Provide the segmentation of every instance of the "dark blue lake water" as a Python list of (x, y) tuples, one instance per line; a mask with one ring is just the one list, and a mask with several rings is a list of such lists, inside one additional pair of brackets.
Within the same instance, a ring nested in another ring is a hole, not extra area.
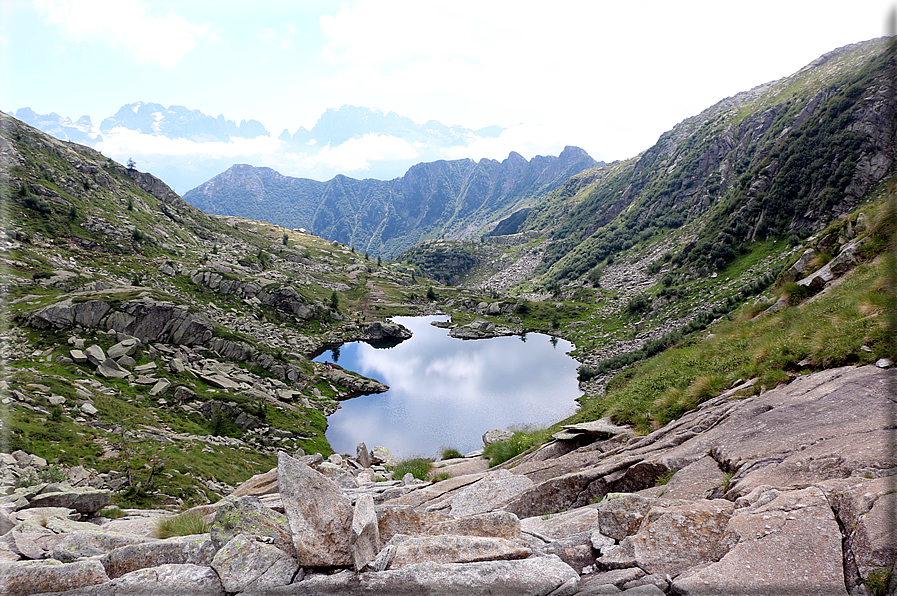
[(517, 425), (549, 425), (573, 413), (579, 393), (577, 381), (577, 362), (566, 354), (574, 346), (569, 342), (540, 334), (527, 334), (523, 342), (520, 337), (504, 337), (481, 340), (462, 340), (451, 338), (447, 330), (431, 326), (429, 322), (446, 317), (395, 317), (395, 321), (409, 328), (414, 337), (392, 348), (376, 349), (365, 343), (344, 344), (336, 353), (325, 351), (316, 361), (337, 361), (340, 366), (390, 385), (390, 390), (382, 394), (364, 396), (341, 402), (341, 409), (330, 416), (326, 435), (335, 452), (354, 455), (357, 443), (364, 441), (369, 448), (379, 445), (390, 448), (396, 457), (436, 456), (442, 446), (454, 447), (464, 453), (482, 448), (481, 434), (492, 428), (502, 429)]

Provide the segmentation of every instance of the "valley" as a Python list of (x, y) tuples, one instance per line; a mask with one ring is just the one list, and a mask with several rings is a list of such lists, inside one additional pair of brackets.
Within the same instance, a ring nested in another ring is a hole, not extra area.
[[(11, 559), (59, 560), (53, 546), (74, 530), (41, 531), (8, 516), (39, 506), (41, 491), (76, 486), (140, 517), (148, 510), (191, 511), (226, 526), (225, 511), (236, 498), (273, 498), (256, 512), (293, 533), (280, 564), (293, 570), (270, 585), (241, 583), (229, 593), (280, 593), (305, 570), (322, 593), (387, 593), (412, 581), (397, 572), (402, 565), (473, 565), (548, 565), (559, 579), (539, 594), (585, 594), (591, 577), (625, 570), (634, 577), (601, 576), (619, 589), (651, 585), (660, 593), (697, 594), (720, 589), (750, 561), (771, 573), (778, 569), (770, 542), (796, 548), (814, 525), (826, 528), (804, 585), (824, 585), (830, 594), (893, 594), (893, 530), (880, 520), (894, 475), (884, 414), (896, 353), (893, 240), (897, 197), (897, 112), (894, 47), (881, 38), (834, 50), (787, 78), (729, 97), (661, 135), (656, 144), (633, 158), (603, 165), (573, 147), (559, 157), (423, 163), (390, 183), (338, 177), (326, 184), (237, 165), (182, 198), (155, 175), (116, 162), (91, 148), (53, 138), (6, 114), (0, 114), (4, 230), (0, 236), (0, 280), (4, 296), (0, 447), (3, 514), (9, 525)], [(505, 432), (481, 453), (423, 454), (425, 471), (415, 480), (378, 448), (337, 455), (326, 438), (328, 419), (347, 400), (388, 390), (381, 380), (313, 359), (344, 342), (399, 343), (411, 334), (392, 317), (444, 314), (452, 338), (471, 340), (539, 332), (572, 343), (581, 395), (575, 413), (543, 427)], [(511, 517), (514, 554), (399, 564), (394, 557), (437, 524), (486, 524), (477, 514)], [(324, 535), (352, 536), (327, 560), (296, 554), (302, 539), (293, 476), (325, 484), (348, 526)], [(396, 514), (412, 542), (382, 540), (362, 564), (352, 509), (383, 525)], [(715, 535), (713, 545), (682, 558), (651, 539), (654, 529), (685, 543)], [(234, 535), (197, 554), (179, 543), (178, 564), (225, 568), (211, 559)], [(101, 566), (98, 587), (114, 582), (114, 547), (68, 563)], [(552, 526), (554, 516), (586, 517), (590, 534)], [(487, 501), (480, 510), (462, 510), (466, 499)], [(85, 506), (78, 519), (96, 519), (99, 509)], [(55, 544), (30, 551), (25, 538)], [(765, 514), (782, 524), (758, 531)], [(789, 590), (802, 583), (788, 571)]]

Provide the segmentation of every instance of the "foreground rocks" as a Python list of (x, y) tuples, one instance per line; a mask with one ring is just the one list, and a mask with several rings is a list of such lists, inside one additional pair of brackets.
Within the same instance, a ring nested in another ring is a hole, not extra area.
[[(883, 582), (897, 552), (893, 513), (897, 501), (892, 466), (887, 457), (890, 370), (845, 367), (801, 377), (786, 386), (752, 397), (740, 396), (748, 382), (645, 437), (603, 423), (572, 428), (578, 448), (562, 447), (566, 438), (516, 458), (499, 469), (479, 471), (435, 483), (412, 480), (358, 483), (387, 453), (379, 449), (375, 458), (361, 445), (358, 458), (278, 455), (278, 468), (250, 479), (224, 501), (202, 508), (211, 523), (211, 534), (161, 540), (122, 531), (128, 526), (77, 521), (92, 516), (64, 506), (14, 510), (23, 497), (10, 495), (8, 523), (0, 548), (0, 575), (7, 594), (132, 594), (454, 594), (623, 595), (812, 594), (863, 596), (895, 592)], [(355, 485), (339, 484), (348, 476)]]

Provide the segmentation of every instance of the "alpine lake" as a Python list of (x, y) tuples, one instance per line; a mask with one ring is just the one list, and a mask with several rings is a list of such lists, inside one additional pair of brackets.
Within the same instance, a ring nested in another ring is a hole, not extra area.
[(326, 351), (314, 359), (319, 362), (333, 362), (344, 368), (387, 384), (391, 388), (385, 393), (361, 396), (340, 402), (341, 408), (328, 417), (327, 439), (337, 453), (354, 455), (358, 443), (389, 448), (398, 459), (437, 456), (442, 448), (450, 447), (466, 453), (483, 448), (481, 435), (490, 429), (510, 429), (548, 426), (575, 412), (578, 398), (577, 361), (566, 354), (574, 348), (570, 342), (542, 334), (463, 340), (450, 337), (447, 330), (430, 324), (446, 317), (429, 316), (425, 317), (396, 317), (392, 320), (412, 330), (412, 338), (387, 348), (378, 348), (363, 342), (351, 342)]

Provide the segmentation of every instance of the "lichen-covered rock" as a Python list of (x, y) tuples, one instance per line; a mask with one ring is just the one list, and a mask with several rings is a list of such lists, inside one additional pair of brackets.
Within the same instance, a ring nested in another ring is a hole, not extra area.
[(235, 498), (229, 498), (220, 503), (215, 513), (210, 529), (210, 537), (216, 549), (220, 549), (239, 533), (255, 539), (260, 539), (292, 555), (296, 554), (287, 517), (262, 505), (258, 498), (253, 496), (244, 496)]
[(657, 503), (656, 499), (644, 497), (640, 495), (620, 493), (610, 493), (602, 501), (598, 503), (595, 509), (598, 516), (598, 528), (603, 535), (620, 540), (637, 532), (645, 516), (653, 505)]
[(467, 563), (485, 561), (522, 559), (529, 557), (532, 553), (531, 549), (522, 546), (518, 543), (504, 539), (468, 536), (440, 535), (438, 536), (419, 536), (409, 537), (399, 543), (388, 568), (394, 569), (408, 565), (425, 562), (448, 563)]
[(278, 476), (281, 496), (292, 533), (297, 560), (302, 567), (316, 567), (345, 566), (353, 564), (350, 549), (351, 529), (353, 510), (349, 501), (332, 481), (305, 465), (298, 462), (284, 452), (278, 452)]
[(102, 557), (102, 563), (108, 576), (114, 579), (139, 569), (154, 567), (167, 564), (189, 564), (209, 567), (216, 550), (208, 534), (200, 534), (129, 545), (114, 549)]
[(22, 596), (47, 592), (61, 592), (110, 581), (102, 565), (97, 559), (66, 564), (50, 559), (42, 561), (0, 562), (0, 585), (3, 589), (3, 594), (10, 596)]
[(217, 573), (226, 592), (233, 593), (287, 585), (299, 569), (299, 565), (293, 557), (275, 546), (258, 542), (242, 534), (237, 534), (217, 553), (211, 563), (211, 567)]

